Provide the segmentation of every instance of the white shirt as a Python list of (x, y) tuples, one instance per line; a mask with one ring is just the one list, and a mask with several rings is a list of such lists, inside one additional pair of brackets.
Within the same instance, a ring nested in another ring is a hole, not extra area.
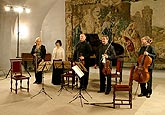
[(53, 60), (58, 60), (62, 59), (63, 62), (65, 59), (64, 49), (61, 47), (57, 48), (56, 46), (53, 50), (52, 57)]

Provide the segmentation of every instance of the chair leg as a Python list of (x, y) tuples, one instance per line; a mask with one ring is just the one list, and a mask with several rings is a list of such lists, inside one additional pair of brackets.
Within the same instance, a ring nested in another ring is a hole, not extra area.
[(22, 80), (20, 80), (20, 90), (22, 90)]
[(129, 92), (129, 101), (130, 107), (132, 110), (132, 92)]
[[(115, 91), (113, 91), (113, 108), (115, 108), (115, 100), (116, 96)], [(115, 90), (115, 89), (114, 88), (114, 90)]]
[(72, 91), (75, 85), (75, 77), (72, 77)]
[(17, 84), (18, 86), (17, 79), (15, 85), (15, 91), (17, 95)]
[(10, 87), (12, 93), (12, 78), (11, 80), (11, 89)]
[(27, 92), (29, 92), (29, 80), (28, 78), (27, 85)]
[(115, 77), (115, 82), (117, 85), (117, 77)]

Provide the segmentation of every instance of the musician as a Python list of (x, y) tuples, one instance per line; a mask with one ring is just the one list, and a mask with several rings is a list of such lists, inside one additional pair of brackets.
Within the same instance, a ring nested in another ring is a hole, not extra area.
[[(54, 47), (52, 55), (52, 59), (55, 61), (60, 60), (58, 61), (62, 60), (60, 61), (65, 61), (65, 53), (63, 52), (65, 52), (63, 48), (62, 49), (62, 44), (61, 40), (57, 40), (55, 43), (55, 47)], [(63, 69), (61, 68), (56, 67), (56, 69), (53, 64), (52, 80), (52, 84), (56, 85), (60, 85), (61, 83), (61, 74), (63, 73)]]
[(61, 40), (57, 40), (55, 43), (55, 46), (53, 50), (52, 57), (53, 60), (60, 60), (64, 61), (65, 59), (65, 55), (63, 47), (62, 49), (62, 44)]
[(88, 81), (89, 77), (89, 67), (90, 61), (89, 61), (92, 50), (91, 46), (86, 40), (86, 35), (84, 34), (80, 34), (80, 42), (78, 42), (78, 43), (75, 47), (73, 57), (73, 62), (82, 62), (80, 63), (84, 64), (85, 67), (88, 71), (88, 72), (83, 73), (85, 74), (80, 80), (80, 88), (83, 89), (87, 89)]
[[(107, 58), (106, 59), (106, 60), (110, 60), (111, 63), (109, 65), (110, 68), (112, 68), (112, 59), (114, 59), (116, 55), (116, 53), (114, 47), (110, 44), (112, 43), (108, 43), (109, 39), (110, 38), (106, 35), (103, 35), (101, 39), (102, 44), (98, 47), (98, 51), (96, 55), (95, 69), (96, 68), (98, 64), (99, 68), (100, 80), (100, 91), (99, 89), (98, 93), (104, 93), (104, 91), (106, 95), (110, 93), (111, 89), (111, 74), (107, 75), (104, 75), (102, 71), (104, 67), (103, 60), (104, 60), (103, 57)], [(105, 81), (107, 81), (107, 84), (105, 86)], [(106, 79), (107, 76), (107, 80)]]
[(31, 53), (33, 57), (33, 62), (35, 73), (35, 79), (36, 79), (34, 83), (37, 84), (41, 84), (42, 82), (42, 71), (37, 71), (38, 65), (42, 60), (43, 62), (46, 54), (46, 49), (44, 45), (42, 45), (41, 38), (39, 37), (38, 36), (35, 40), (35, 44), (32, 48)]
[[(149, 65), (148, 70), (150, 77), (149, 81), (146, 83), (140, 83), (141, 90), (141, 94), (138, 95), (138, 97), (147, 96), (145, 97), (150, 98), (150, 96), (152, 93), (152, 72), (154, 68), (154, 64), (156, 56), (156, 53), (154, 47), (151, 46), (151, 42), (152, 42), (151, 38), (148, 36), (144, 36), (146, 37), (141, 38), (141, 42), (142, 46), (138, 54), (140, 55), (138, 56), (142, 55), (146, 55), (151, 57), (152, 58), (152, 62), (150, 66)], [(145, 51), (147, 47), (148, 45), (148, 47), (147, 51)], [(147, 84), (147, 88), (146, 86)]]

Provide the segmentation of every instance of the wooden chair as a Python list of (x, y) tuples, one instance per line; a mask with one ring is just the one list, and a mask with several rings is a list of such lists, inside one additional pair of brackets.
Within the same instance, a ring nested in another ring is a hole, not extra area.
[[(11, 89), (10, 87), (11, 91), (11, 93), (13, 89), (17, 95), (18, 87), (18, 81), (20, 81), (20, 90), (24, 89), (28, 90), (26, 91), (29, 92), (29, 82), (30, 76), (24, 76), (22, 73), (22, 59), (17, 59), (19, 58), (15, 59), (10, 59), (11, 65)], [(22, 81), (24, 80), (27, 80), (27, 87), (23, 87), (22, 85)], [(13, 88), (13, 80), (15, 80), (15, 88)]]
[(75, 73), (72, 68), (72, 66), (73, 66), (71, 61), (63, 61), (63, 68), (64, 72), (61, 76), (61, 85), (64, 86), (68, 86), (69, 88), (70, 84), (71, 81), (71, 83), (72, 91), (74, 87), (78, 87), (78, 78), (77, 78)]
[[(132, 108), (132, 91), (133, 79), (133, 75), (135, 67), (136, 66), (132, 66), (130, 71), (129, 84), (117, 84), (113, 85), (113, 107), (115, 108), (116, 105), (130, 105), (130, 108)], [(120, 91), (128, 92), (128, 99), (122, 99), (125, 97), (121, 98), (123, 97), (120, 98), (118, 98), (120, 97), (116, 98), (117, 95), (115, 94), (118, 92), (122, 92)]]
[(119, 77), (119, 82), (121, 85), (122, 79), (122, 73), (123, 63), (123, 59), (121, 58), (117, 58), (116, 66), (116, 70), (115, 73), (111, 73), (111, 79), (115, 79), (115, 84), (117, 84), (118, 80)]

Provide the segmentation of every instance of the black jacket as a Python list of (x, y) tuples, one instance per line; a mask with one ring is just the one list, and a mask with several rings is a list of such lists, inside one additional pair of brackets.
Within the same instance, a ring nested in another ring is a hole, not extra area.
[[(44, 45), (41, 45), (41, 54), (40, 54), (42, 59), (44, 59), (46, 54), (46, 49)], [(35, 53), (36, 45), (34, 45), (31, 51), (31, 53), (34, 59), (34, 55), (33, 54)], [(33, 61), (34, 61), (34, 60), (33, 59)]]
[[(110, 60), (112, 62), (112, 59), (114, 59), (116, 55), (116, 53), (114, 48), (111, 44), (109, 48), (108, 49), (109, 43), (108, 43), (105, 45), (101, 44), (98, 48), (98, 51), (96, 55), (96, 59), (95, 63), (100, 66), (102, 65), (102, 56), (105, 52), (108, 56), (108, 60)], [(110, 66), (112, 67), (112, 63), (111, 64)], [(107, 52), (104, 51), (108, 50), (107, 51)]]

